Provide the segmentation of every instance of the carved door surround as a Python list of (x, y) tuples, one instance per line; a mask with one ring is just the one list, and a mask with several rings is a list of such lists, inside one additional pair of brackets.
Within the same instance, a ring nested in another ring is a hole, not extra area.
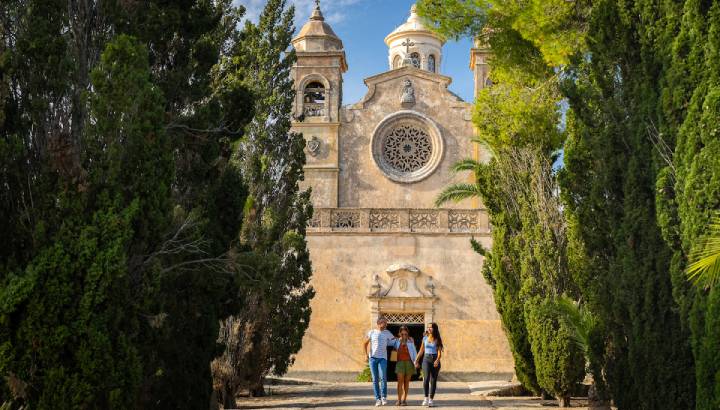
[[(423, 275), (419, 268), (409, 264), (393, 264), (387, 268), (385, 272), (389, 280), (389, 285), (383, 286), (379, 275), (374, 275), (368, 299), (371, 303), (371, 326), (374, 327), (379, 316), (386, 313), (402, 314), (407, 313), (424, 313), (424, 325), (434, 322), (434, 307), (436, 299), (434, 282), (431, 276)], [(423, 276), (427, 279), (421, 283), (418, 279)]]

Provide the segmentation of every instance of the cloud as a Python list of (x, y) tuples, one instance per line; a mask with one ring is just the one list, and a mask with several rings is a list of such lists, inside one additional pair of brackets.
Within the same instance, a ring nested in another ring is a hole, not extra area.
[[(321, 8), (328, 24), (336, 24), (345, 20), (348, 15), (348, 8), (365, 0), (326, 0), (321, 2)], [(315, 6), (315, 0), (289, 0), (288, 3), (295, 6), (295, 24), (298, 29), (307, 21)], [(267, 1), (268, 0), (235, 0), (235, 4), (242, 4), (246, 9), (246, 18), (256, 23)]]

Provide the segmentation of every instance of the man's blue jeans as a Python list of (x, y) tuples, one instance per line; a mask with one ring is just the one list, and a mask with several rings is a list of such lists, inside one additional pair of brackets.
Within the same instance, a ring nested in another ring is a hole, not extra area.
[(369, 361), (369, 365), (372, 377), (374, 393), (377, 401), (381, 398), (387, 398), (387, 359), (383, 358), (370, 357)]

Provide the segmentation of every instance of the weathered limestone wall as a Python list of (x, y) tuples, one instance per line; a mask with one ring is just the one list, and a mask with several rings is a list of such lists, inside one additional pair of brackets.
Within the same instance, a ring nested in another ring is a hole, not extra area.
[[(422, 272), (417, 280), (418, 288), (424, 288), (429, 276), (433, 277), (437, 298), (434, 303), (434, 321), (439, 323), (446, 346), (442, 372), (446, 377), (477, 378), (477, 373), (494, 373), (513, 374), (513, 363), (492, 297), (492, 292), (481, 274), (482, 257), (471, 251), (468, 234), (362, 233), (317, 232), (308, 234), (308, 242), (313, 262), (313, 284), (317, 293), (312, 302), (313, 311), (310, 326), (303, 341), (303, 346), (289, 375), (327, 379), (353, 379), (364, 367), (366, 362), (361, 349), (364, 335), (373, 325), (371, 307), (372, 303), (368, 298), (375, 274), (381, 278), (383, 288), (389, 286), (389, 277), (385, 270), (392, 264), (405, 263), (418, 267)], [(486, 246), (490, 246), (490, 237), (486, 234), (477, 238)]]
[[(412, 68), (403, 68), (384, 73), (366, 80), (369, 90), (364, 100), (357, 104), (343, 109), (339, 148), (340, 156), (340, 176), (339, 207), (412, 208), (431, 208), (437, 195), (450, 183), (466, 179), (468, 175), (454, 175), (450, 169), (456, 161), (473, 156), (474, 148), (471, 140), (474, 130), (471, 118), (472, 105), (464, 102), (447, 90), (451, 78)], [(430, 118), (440, 130), (444, 144), (444, 155), (438, 168), (427, 178), (419, 182), (408, 184), (397, 183), (387, 178), (374, 162), (371, 151), (371, 144), (375, 127), (387, 116), (402, 110), (415, 111)], [(415, 92), (416, 104), (410, 107), (403, 107), (400, 103), (404, 82), (410, 79)], [(469, 201), (458, 204), (448, 204), (449, 207), (467, 208), (479, 205)]]

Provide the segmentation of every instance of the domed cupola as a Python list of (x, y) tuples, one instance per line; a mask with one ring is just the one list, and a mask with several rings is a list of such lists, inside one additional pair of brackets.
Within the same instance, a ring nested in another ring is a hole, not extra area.
[(343, 44), (339, 37), (335, 34), (330, 25), (326, 23), (323, 15), (320, 9), (319, 0), (317, 0), (315, 8), (309, 20), (301, 29), (297, 36), (292, 40), (292, 44), (297, 51), (304, 51), (308, 52), (321, 51), (339, 51), (343, 50)]
[(423, 25), (421, 20), (417, 13), (416, 5), (412, 5), (410, 15), (406, 22), (398, 27), (385, 38), (385, 42), (389, 48), (389, 61), (390, 69), (395, 69), (407, 66), (413, 66), (417, 68), (437, 73), (439, 69), (442, 57), (442, 48), (444, 41), (441, 37)]

